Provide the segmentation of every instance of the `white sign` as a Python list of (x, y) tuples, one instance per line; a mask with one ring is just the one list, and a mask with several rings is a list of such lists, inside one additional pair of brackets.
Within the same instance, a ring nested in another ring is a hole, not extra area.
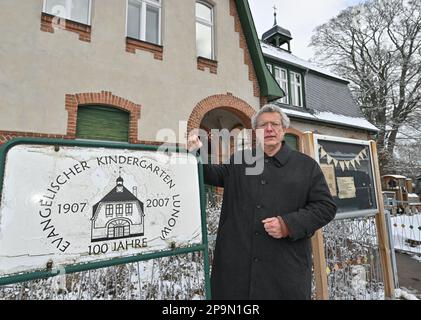
[(7, 152), (0, 210), (0, 276), (39, 269), (45, 269), (47, 265), (57, 268), (64, 265), (104, 260), (160, 251), (165, 249), (189, 246), (202, 243), (200, 198), (197, 160), (190, 154), (105, 148), (94, 148), (63, 146), (56, 150), (54, 146), (34, 145), (16, 145)]

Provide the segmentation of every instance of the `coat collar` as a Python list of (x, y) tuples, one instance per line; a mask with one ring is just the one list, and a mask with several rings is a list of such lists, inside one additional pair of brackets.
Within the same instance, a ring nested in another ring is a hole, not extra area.
[[(271, 157), (267, 155), (263, 152), (260, 153), (260, 155), (264, 155), (264, 159), (273, 159), (274, 162), (280, 166), (284, 166), (288, 161), (291, 154), (292, 150), (285, 142), (286, 141), (282, 141), (282, 146), (280, 150), (273, 156)], [(260, 160), (262, 157), (263, 156), (260, 156)]]

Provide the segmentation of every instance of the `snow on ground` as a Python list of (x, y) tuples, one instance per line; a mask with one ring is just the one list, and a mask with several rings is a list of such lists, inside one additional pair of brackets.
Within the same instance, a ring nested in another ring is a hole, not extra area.
[(415, 295), (410, 293), (404, 289), (402, 288), (398, 288), (400, 289), (395, 289), (395, 297), (396, 299), (407, 300), (419, 300)]
[[(163, 299), (200, 300), (204, 299), (204, 270), (203, 255), (197, 253), (174, 257), (170, 257), (90, 271), (53, 278), (28, 282), (16, 285), (7, 286), (0, 288), (0, 300), (11, 299), (50, 300), (48, 299), (90, 300), (135, 299), (148, 300)], [(332, 224), (332, 228), (325, 230), (325, 244), (329, 248), (327, 258), (330, 266), (329, 283), (330, 299), (353, 300), (384, 300), (384, 288), (378, 273), (379, 265), (376, 231), (374, 218), (364, 218), (351, 221), (337, 221)], [(395, 248), (420, 254), (415, 242), (406, 243), (405, 239), (420, 240), (421, 213), (413, 216), (400, 215), (392, 217), (392, 229), (395, 240)], [(213, 254), (213, 247), (219, 218), (220, 206), (214, 205), (207, 209), (210, 258)], [(413, 293), (404, 288), (395, 289), (395, 299), (418, 300)], [(421, 261), (421, 256), (414, 255), (414, 259)]]
[(421, 256), (417, 255), (412, 255), (411, 258), (416, 260), (420, 262), (421, 262)]

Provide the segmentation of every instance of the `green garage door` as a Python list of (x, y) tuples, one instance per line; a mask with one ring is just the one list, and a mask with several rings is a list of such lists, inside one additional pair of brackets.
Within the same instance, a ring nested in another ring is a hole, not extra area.
[(77, 129), (76, 134), (77, 138), (99, 140), (128, 142), (129, 126), (129, 113), (111, 107), (97, 106), (80, 106), (78, 110)]

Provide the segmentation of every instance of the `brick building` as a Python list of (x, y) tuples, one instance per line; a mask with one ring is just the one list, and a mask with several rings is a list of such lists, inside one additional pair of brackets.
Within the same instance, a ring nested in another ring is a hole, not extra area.
[[(0, 46), (0, 145), (14, 137), (31, 137), (102, 140), (135, 143), (158, 143), (163, 141), (158, 135), (159, 129), (166, 128), (177, 132), (202, 126), (222, 118), (224, 127), (250, 127), (250, 118), (263, 102), (284, 96), (283, 92), (265, 66), (247, 0), (182, 0), (25, 0), (21, 1), (5, 0), (0, 3), (2, 39)], [(178, 143), (185, 137), (177, 137)]]

